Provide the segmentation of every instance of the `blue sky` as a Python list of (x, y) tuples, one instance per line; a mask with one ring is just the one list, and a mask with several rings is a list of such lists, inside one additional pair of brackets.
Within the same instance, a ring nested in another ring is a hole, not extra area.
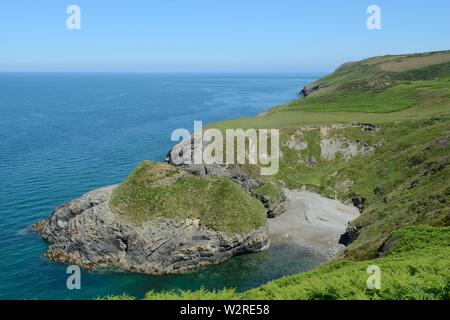
[[(127, 1), (100, 0), (13, 0), (0, 2), (0, 71), (103, 71), (208, 72), (329, 72), (345, 61), (355, 60), (377, 55), (450, 49), (450, 0), (409, 1), (405, 0), (219, 0), (134, 0)], [(372, 4), (380, 5), (382, 12), (382, 30), (372, 32), (366, 28), (366, 8)], [(81, 7), (81, 30), (67, 30), (66, 25), (66, 9), (71, 3)]]

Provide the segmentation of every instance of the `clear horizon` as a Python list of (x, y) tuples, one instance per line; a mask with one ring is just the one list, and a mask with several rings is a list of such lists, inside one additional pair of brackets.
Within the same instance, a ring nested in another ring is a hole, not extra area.
[[(440, 0), (431, 0), (424, 3), (411, 3), (405, 0), (394, 1), (382, 0), (337, 2), (330, 0), (320, 0), (312, 3), (295, 0), (269, 1), (262, 3), (257, 0), (217, 2), (202, 0), (164, 2), (160, 1), (137, 1), (130, 5), (101, 0), (95, 2), (84, 0), (74, 0), (58, 3), (48, 0), (39, 1), (22, 0), (2, 4), (0, 12), (0, 72), (32, 72), (195, 73), (329, 73), (343, 63), (381, 55), (386, 55), (446, 50), (450, 49), (450, 20), (446, 19), (450, 8), (450, 3)], [(374, 4), (381, 8), (381, 30), (370, 30), (366, 27), (367, 7)], [(81, 8), (81, 30), (69, 30), (66, 26), (68, 6), (74, 4)]]

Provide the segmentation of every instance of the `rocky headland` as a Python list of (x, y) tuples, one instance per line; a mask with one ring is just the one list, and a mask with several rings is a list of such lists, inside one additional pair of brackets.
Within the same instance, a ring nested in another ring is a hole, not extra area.
[[(76, 264), (87, 270), (97, 270), (103, 268), (115, 268), (127, 271), (159, 275), (189, 272), (205, 266), (222, 262), (233, 256), (267, 249), (269, 245), (267, 229), (262, 205), (254, 205), (256, 201), (242, 191), (225, 181), (216, 180), (208, 182), (206, 188), (211, 190), (210, 198), (215, 196), (215, 190), (223, 190), (224, 186), (239, 194), (241, 212), (236, 212), (237, 206), (228, 206), (229, 214), (247, 215), (253, 219), (260, 222), (259, 225), (244, 219), (243, 223), (249, 225), (233, 232), (234, 225), (233, 216), (222, 215), (222, 219), (230, 222), (221, 228), (208, 222), (207, 212), (202, 216), (197, 213), (153, 214), (152, 210), (143, 212), (146, 216), (137, 218), (126, 214), (125, 208), (131, 206), (122, 198), (129, 191), (139, 195), (139, 190), (130, 187), (135, 181), (125, 181), (121, 186), (112, 186), (92, 191), (55, 209), (50, 217), (33, 226), (50, 243), (46, 256), (53, 262)], [(138, 169), (129, 179), (143, 178), (152, 180), (150, 185), (145, 185), (156, 194), (163, 188), (176, 185), (178, 181), (185, 179), (184, 184), (191, 181), (189, 175), (164, 165), (144, 164), (146, 170), (158, 171), (158, 177), (146, 175)], [(177, 201), (170, 194), (165, 194), (166, 202)], [(172, 205), (164, 204), (160, 212), (173, 209)], [(149, 199), (141, 193), (141, 197), (150, 202), (155, 199)], [(245, 201), (249, 204), (247, 209), (253, 212), (245, 212)], [(185, 198), (180, 195), (178, 201), (183, 202)], [(201, 199), (193, 199), (194, 205)], [(120, 197), (115, 202), (113, 196)], [(180, 210), (190, 210), (181, 206)], [(260, 214), (257, 218), (254, 211)]]

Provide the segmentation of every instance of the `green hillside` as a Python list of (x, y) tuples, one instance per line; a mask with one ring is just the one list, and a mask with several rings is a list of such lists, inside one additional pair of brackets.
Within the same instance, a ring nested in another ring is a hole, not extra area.
[(450, 51), (398, 56), (377, 57), (357, 62), (344, 64), (333, 73), (307, 86), (307, 91), (319, 86), (318, 90), (312, 92), (306, 98), (293, 101), (288, 104), (272, 108), (265, 117), (245, 118), (226, 121), (211, 125), (218, 128), (283, 128), (309, 124), (367, 122), (375, 124), (382, 124), (389, 122), (408, 120), (427, 119), (449, 114), (450, 100)]
[[(282, 184), (293, 189), (305, 186), (328, 197), (347, 201), (356, 196), (365, 199), (365, 208), (362, 216), (353, 222), (353, 226), (360, 230), (358, 239), (348, 247), (344, 255), (348, 258), (372, 258), (391, 232), (401, 227), (426, 223), (435, 226), (447, 226), (450, 222), (449, 198), (450, 194), (449, 174), (450, 114), (450, 52), (444, 52), (398, 56), (377, 57), (342, 66), (336, 72), (313, 83), (306, 89), (321, 86), (305, 98), (271, 110), (265, 117), (259, 118), (228, 121), (213, 125), (222, 129), (238, 126), (244, 121), (247, 125), (258, 122), (259, 128), (276, 123), (281, 132), (281, 148), (283, 156), (280, 161), (280, 171), (274, 178), (275, 186)], [(330, 127), (327, 139), (341, 139), (347, 142), (356, 142), (364, 146), (374, 146), (375, 152), (358, 155), (348, 160), (342, 159), (343, 155), (338, 153), (335, 159), (328, 161), (320, 158), (323, 127)], [(306, 150), (296, 150), (286, 146), (298, 133), (300, 141), (309, 145)], [(407, 99), (396, 90), (405, 86), (420, 88), (420, 96), (413, 90), (409, 91)], [(408, 99), (412, 100), (412, 105), (404, 110), (393, 112), (390, 106), (403, 104)], [(369, 123), (377, 126), (377, 130), (366, 130), (355, 123)], [(384, 87), (379, 79), (390, 77), (391, 83)], [(396, 64), (402, 65), (401, 72), (385, 71), (385, 69), (401, 69)], [(248, 172), (256, 174), (259, 170), (246, 166)], [(363, 112), (345, 112), (346, 108)], [(302, 119), (296, 124), (293, 120), (296, 116)], [(308, 158), (314, 160), (313, 166), (307, 162)], [(376, 109), (376, 113), (366, 111)]]
[(319, 88), (308, 96), (306, 100), (291, 103), (283, 108), (272, 110), (276, 112), (287, 109), (298, 109), (306, 111), (333, 111), (383, 113), (389, 113), (415, 107), (423, 108), (440, 106), (447, 104), (450, 93), (450, 52), (421, 54), (406, 56), (398, 56), (374, 58), (355, 63), (346, 64), (338, 68), (336, 72), (309, 85), (306, 89)]

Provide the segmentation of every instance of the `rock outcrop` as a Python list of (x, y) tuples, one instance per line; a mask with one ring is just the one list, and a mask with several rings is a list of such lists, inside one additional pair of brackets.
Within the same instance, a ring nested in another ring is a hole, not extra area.
[(321, 84), (310, 87), (305, 87), (299, 92), (300, 97), (306, 97), (313, 93), (317, 91), (321, 88)]
[(356, 227), (352, 226), (348, 226), (345, 233), (341, 235), (339, 240), (339, 244), (346, 246), (350, 245), (352, 243), (358, 238), (360, 230)]
[[(255, 192), (255, 190), (264, 184), (264, 183), (245, 173), (240, 165), (223, 165), (215, 164), (211, 165), (203, 164), (193, 164), (194, 145), (195, 135), (182, 141), (176, 145), (166, 154), (165, 162), (194, 175), (203, 176), (220, 177), (224, 177), (236, 183), (243, 189), (262, 202), (266, 209), (268, 218), (273, 218), (281, 214), (285, 211), (284, 203), (286, 199), (285, 191), (282, 191), (281, 196), (275, 201), (269, 201), (269, 199), (262, 197)], [(183, 150), (186, 150), (187, 148), (191, 148), (191, 154), (183, 154)], [(174, 160), (174, 156), (176, 157), (176, 161)]]
[(351, 199), (352, 204), (357, 208), (358, 208), (361, 213), (364, 211), (365, 206), (367, 199), (363, 197), (359, 196), (353, 196)]
[(375, 147), (365, 144), (358, 142), (350, 141), (346, 139), (342, 138), (328, 138), (320, 140), (321, 158), (327, 161), (331, 161), (335, 159), (339, 153), (341, 154), (344, 160), (349, 160), (354, 157), (358, 155), (363, 155), (374, 151)]
[(380, 131), (380, 128), (372, 124), (368, 123), (355, 123), (353, 124), (360, 127), (365, 131), (367, 131), (377, 133)]
[(266, 196), (262, 196), (256, 193), (252, 193), (253, 196), (262, 202), (267, 212), (267, 217), (270, 219), (274, 218), (282, 214), (286, 211), (285, 204), (286, 199), (287, 201), (287, 196), (285, 192), (283, 191), (280, 196), (276, 201), (271, 201), (271, 199)]
[[(283, 146), (291, 151), (295, 151), (297, 156), (296, 165), (304, 165), (308, 167), (315, 167), (320, 162), (325, 162), (337, 160), (348, 161), (357, 156), (364, 156), (372, 153), (381, 145), (381, 141), (369, 142), (361, 141), (357, 139), (347, 138), (345, 130), (349, 129), (360, 128), (364, 132), (366, 136), (378, 133), (380, 129), (373, 125), (366, 123), (356, 123), (351, 125), (339, 124), (335, 124), (322, 126), (312, 125), (302, 127), (289, 134), (283, 145)], [(317, 152), (317, 148), (318, 146), (321, 152)]]
[(257, 252), (265, 249), (270, 245), (266, 226), (243, 235), (231, 235), (200, 226), (199, 220), (193, 219), (177, 220), (158, 218), (138, 224), (132, 223), (118, 216), (111, 211), (108, 203), (112, 193), (116, 186), (112, 186), (90, 192), (57, 208), (49, 218), (38, 223), (33, 226), (50, 244), (46, 255), (51, 261), (74, 264), (88, 270), (95, 270), (103, 268), (115, 268), (127, 271), (145, 273), (158, 275), (183, 273), (195, 270), (205, 266), (220, 263), (233, 256), (251, 252)]

